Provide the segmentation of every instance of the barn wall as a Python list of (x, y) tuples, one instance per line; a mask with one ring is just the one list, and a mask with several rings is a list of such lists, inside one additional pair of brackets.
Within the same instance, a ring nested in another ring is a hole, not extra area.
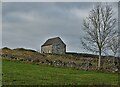
[(45, 46), (41, 47), (41, 53), (52, 53), (52, 45), (47, 45), (49, 46)]
[(64, 44), (60, 43), (61, 44), (54, 44), (53, 47), (53, 53), (60, 54), (65, 54), (66, 50), (66, 46)]
[[(61, 39), (57, 39), (54, 41), (53, 39), (52, 45), (49, 45), (45, 46), (47, 45), (42, 45), (41, 49), (41, 53), (50, 53), (61, 54), (65, 54), (66, 52), (66, 46)], [(50, 43), (51, 43), (51, 42), (50, 41)]]

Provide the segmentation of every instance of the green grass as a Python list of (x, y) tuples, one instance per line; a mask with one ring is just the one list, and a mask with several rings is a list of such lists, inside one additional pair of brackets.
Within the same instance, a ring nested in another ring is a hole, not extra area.
[(87, 71), (77, 70), (69, 68), (62, 68), (54, 67), (46, 65), (42, 65), (28, 64), (14, 61), (3, 60), (2, 64), (3, 68), (3, 72), (2, 83), (4, 85), (48, 85), (46, 84), (50, 85), (54, 84), (55, 85), (66, 85), (70, 84), (85, 85), (91, 85), (95, 84), (99, 85), (103, 84), (110, 85), (117, 85), (118, 81), (118, 76), (117, 74), (107, 73), (102, 73), (94, 71)]
[(0, 86), (2, 86), (2, 58), (0, 56)]

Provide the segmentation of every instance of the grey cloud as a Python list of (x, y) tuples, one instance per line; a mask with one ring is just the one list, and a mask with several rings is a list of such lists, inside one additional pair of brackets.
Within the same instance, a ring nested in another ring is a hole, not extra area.
[(59, 9), (61, 9), (59, 8), (64, 9), (79, 8), (84, 9), (91, 7), (89, 6), (93, 4), (92, 2), (86, 2), (88, 3), (84, 2), (10, 2), (12, 3), (3, 2), (3, 7), (4, 11), (3, 14), (10, 13), (8, 12), (21, 11), (26, 11), (27, 12), (33, 10), (42, 10), (47, 11), (45, 10), (50, 8), (48, 7), (53, 7), (53, 9), (53, 10), (57, 8), (54, 8), (54, 7), (58, 7)]
[[(67, 46), (67, 51), (83, 52), (83, 50), (81, 46), (80, 39), (81, 36), (84, 36), (84, 32), (82, 30), (82, 22), (85, 14), (86, 16), (94, 3), (52, 3), (32, 3), (34, 2), (30, 3), (17, 3), (13, 2), (15, 3), (3, 3), (3, 42), (3, 46), (7, 46), (12, 48), (21, 47), (30, 48), (38, 50), (40, 49), (40, 45), (42, 45), (48, 38), (56, 36), (60, 36), (66, 44)], [(80, 16), (77, 15), (81, 14), (80, 15)]]
[(2, 8), (1, 10), (2, 6), (2, 3), (0, 3), (0, 49), (2, 46)]

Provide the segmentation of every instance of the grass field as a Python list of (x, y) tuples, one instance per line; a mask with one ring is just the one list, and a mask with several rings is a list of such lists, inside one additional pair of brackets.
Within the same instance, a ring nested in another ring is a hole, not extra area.
[(87, 71), (77, 70), (69, 68), (62, 68), (54, 67), (46, 65), (42, 65), (28, 64), (20, 62), (14, 61), (3, 60), (3, 69), (2, 84), (5, 85), (53, 85), (51, 84), (57, 85), (67, 85), (71, 84), (76, 85), (92, 85), (94, 84), (99, 85), (103, 84), (110, 85), (117, 85), (118, 81), (118, 75), (116, 74), (109, 73), (105, 73), (94, 71)]

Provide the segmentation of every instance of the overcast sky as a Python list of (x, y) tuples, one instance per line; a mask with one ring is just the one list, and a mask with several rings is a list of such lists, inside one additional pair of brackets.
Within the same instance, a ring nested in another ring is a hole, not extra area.
[(0, 2), (0, 49), (2, 46), (2, 4)]
[[(67, 47), (67, 51), (76, 52), (83, 52), (85, 51), (82, 47), (80, 40), (84, 35), (84, 33), (82, 29), (83, 19), (88, 16), (89, 12), (94, 6), (97, 3), (91, 2), (62, 2), (37, 2), (14, 2), (6, 2), (2, 3), (2, 36), (2, 47), (6, 47), (5, 46), (12, 48), (16, 48), (20, 47), (33, 49), (36, 50), (40, 50), (40, 47), (47, 39), (58, 36), (59, 37), (63, 40)], [(117, 3), (111, 3), (113, 6), (114, 10), (116, 14), (114, 15), (117, 15)]]

